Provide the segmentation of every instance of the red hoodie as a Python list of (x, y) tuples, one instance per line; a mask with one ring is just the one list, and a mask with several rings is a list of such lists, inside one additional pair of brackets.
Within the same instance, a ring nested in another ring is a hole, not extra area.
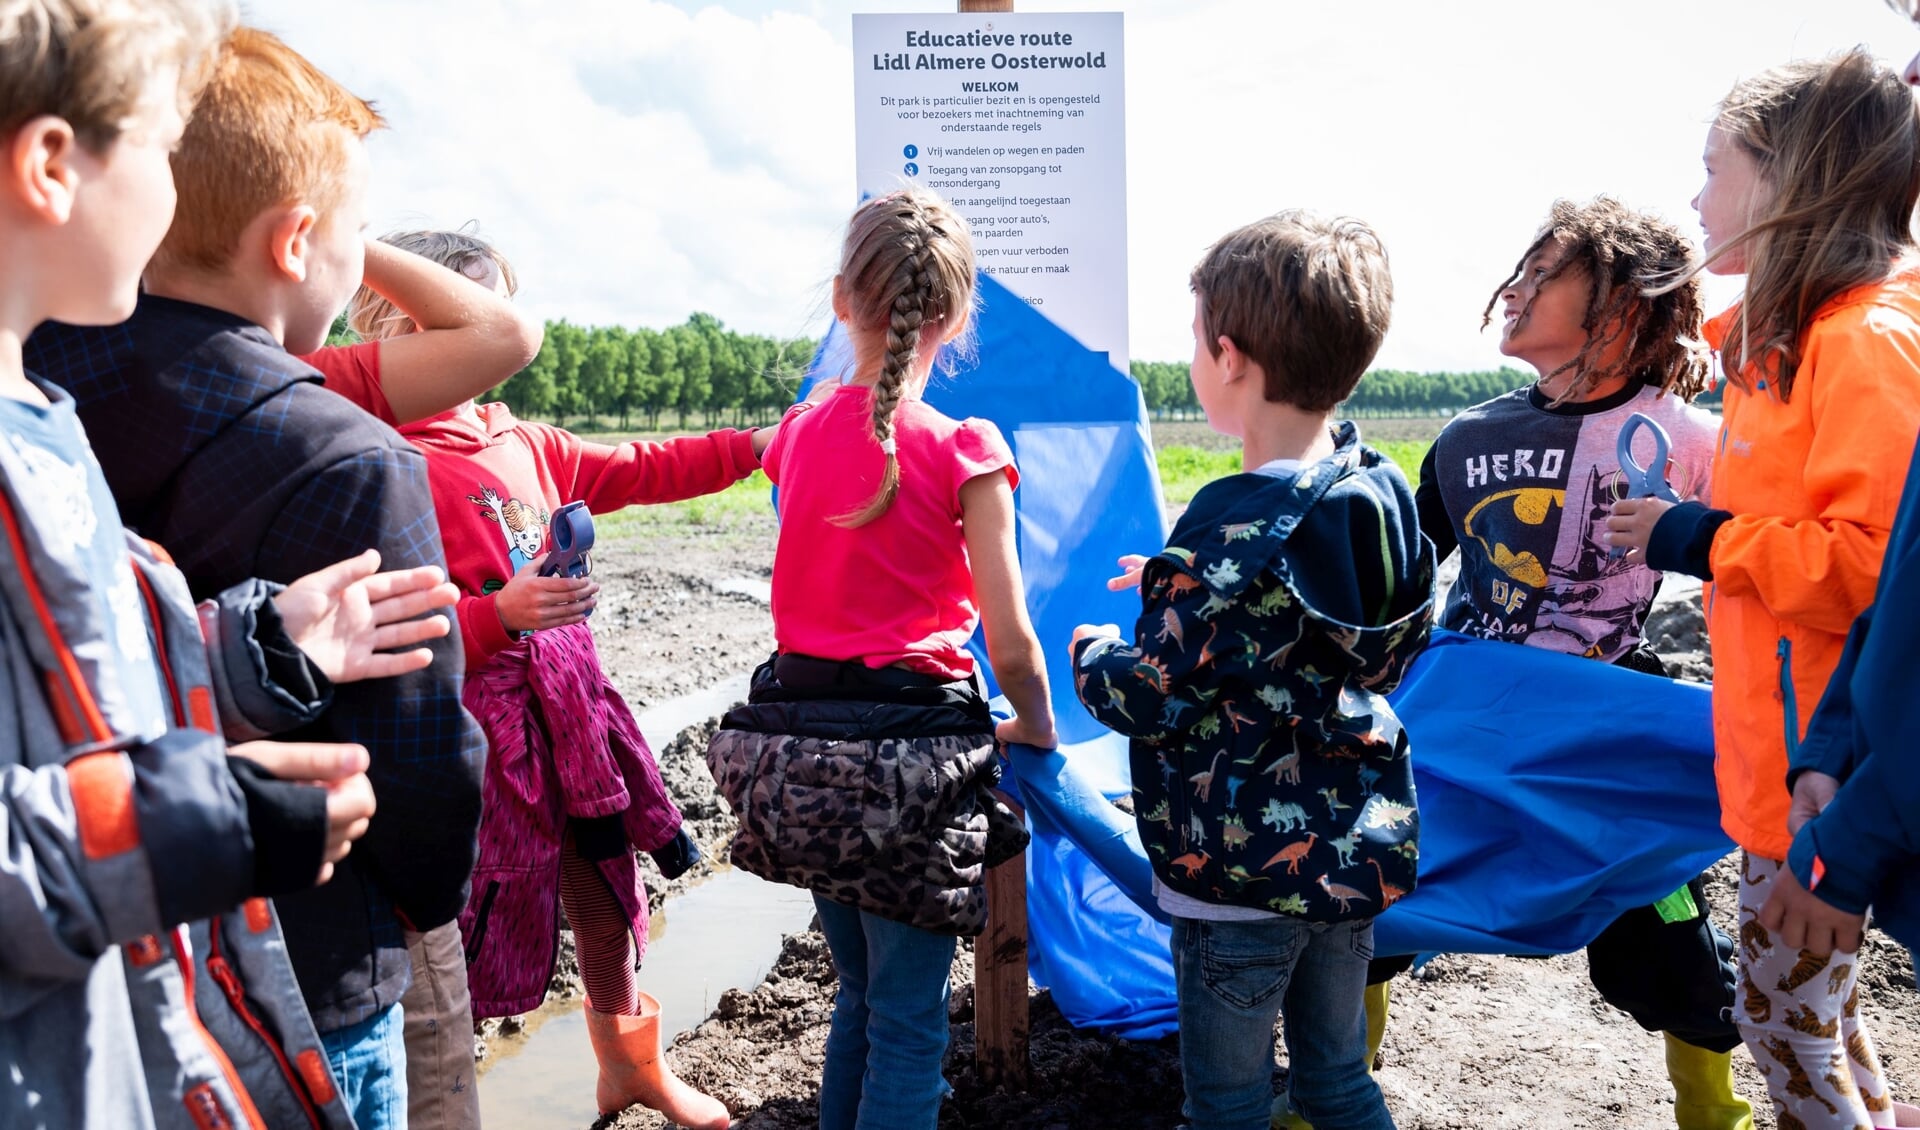
[[(499, 619), (494, 595), (523, 565), (543, 552), (551, 514), (567, 502), (584, 500), (595, 515), (637, 504), (678, 501), (719, 491), (758, 468), (750, 431), (727, 430), (657, 442), (638, 441), (612, 446), (588, 442), (556, 427), (517, 421), (504, 403), (465, 406), (397, 429), (424, 453), (451, 580), (463, 591), (457, 611), (470, 673), (516, 641)], [(389, 423), (393, 413), (378, 385), (377, 356), (371, 344), (323, 351), (305, 358), (325, 375), (327, 386)]]

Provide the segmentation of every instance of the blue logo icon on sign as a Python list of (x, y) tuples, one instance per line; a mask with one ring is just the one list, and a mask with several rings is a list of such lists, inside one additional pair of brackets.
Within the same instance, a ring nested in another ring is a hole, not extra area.
[(919, 173), (918, 165), (912, 162), (908, 162), (904, 167), (904, 174), (910, 177), (915, 176)]
[(911, 160), (917, 158), (918, 154), (918, 147), (913, 144), (909, 144), (904, 147), (903, 154), (907, 159)]

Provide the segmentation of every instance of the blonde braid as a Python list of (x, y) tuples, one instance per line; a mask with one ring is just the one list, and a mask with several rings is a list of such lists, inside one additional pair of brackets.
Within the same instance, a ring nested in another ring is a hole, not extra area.
[(882, 480), (873, 498), (861, 510), (833, 519), (841, 526), (855, 529), (881, 517), (889, 509), (898, 493), (900, 477), (894, 433), (894, 417), (918, 358), (921, 333), (929, 318), (929, 307), (940, 305), (934, 293), (936, 278), (928, 263), (932, 238), (942, 233), (930, 223), (920, 202), (909, 199), (911, 224), (899, 239), (904, 257), (886, 285), (892, 296), (881, 372), (873, 393), (872, 422), (874, 437), (881, 445), (885, 460)]

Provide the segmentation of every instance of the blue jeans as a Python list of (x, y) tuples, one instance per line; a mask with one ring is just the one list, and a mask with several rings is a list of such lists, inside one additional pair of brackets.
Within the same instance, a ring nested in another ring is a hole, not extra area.
[(814, 903), (839, 977), (818, 1104), (821, 1130), (935, 1130), (942, 1099), (950, 1090), (940, 1071), (948, 1040), (949, 977), (957, 940), (879, 917), (817, 896)]
[(1371, 920), (1320, 925), (1286, 918), (1244, 922), (1206, 921), (1174, 917), (1171, 950), (1175, 968), (1186, 1115), (1193, 1130), (1268, 1130), (1272, 1097), (1275, 1019), (1283, 1015), (1293, 1106), (1319, 1130), (1394, 1130), (1378, 1086), (1368, 1072), (1363, 994), (1372, 947)]
[(407, 1093), (403, 1009), (397, 1002), (366, 1020), (346, 1028), (320, 1034), (337, 1089), (359, 1130), (407, 1130)]

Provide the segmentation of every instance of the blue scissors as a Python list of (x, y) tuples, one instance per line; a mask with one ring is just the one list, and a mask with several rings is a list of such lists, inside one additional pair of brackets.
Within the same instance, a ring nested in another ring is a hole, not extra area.
[(539, 571), (540, 576), (586, 577), (591, 571), (590, 551), (594, 542), (594, 528), (590, 511), (584, 501), (574, 501), (563, 506), (553, 514), (550, 525), (548, 543), (550, 553)]
[[(1625, 484), (1624, 498), (1656, 498), (1675, 503), (1681, 501), (1666, 478), (1671, 445), (1670, 436), (1658, 422), (1641, 413), (1633, 413), (1623, 426), (1617, 439), (1616, 452)], [(1655, 444), (1654, 459), (1644, 466), (1636, 461), (1633, 450), (1633, 441), (1637, 432), (1643, 427), (1651, 432)], [(1613, 559), (1619, 559), (1624, 553), (1624, 547), (1614, 547), (1608, 556)]]

